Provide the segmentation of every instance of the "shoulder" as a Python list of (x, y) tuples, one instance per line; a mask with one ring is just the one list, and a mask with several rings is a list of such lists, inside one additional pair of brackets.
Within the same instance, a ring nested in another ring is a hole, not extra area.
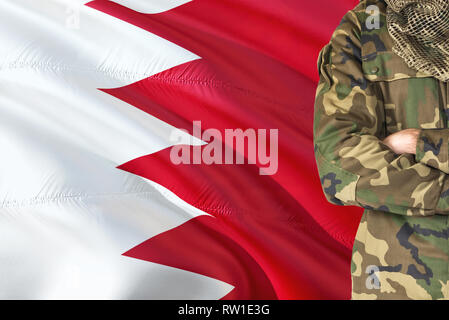
[[(371, 81), (388, 81), (405, 78), (425, 76), (412, 69), (393, 51), (394, 41), (388, 32), (387, 21), (387, 6), (384, 0), (362, 0), (352, 9), (347, 12), (334, 32), (329, 43), (323, 48), (319, 56), (319, 63), (336, 65), (340, 63), (341, 67), (347, 68), (351, 68), (351, 72), (355, 72), (352, 67), (356, 64), (359, 66), (365, 78)], [(345, 62), (350, 62), (345, 66)]]
[(387, 8), (386, 3), (382, 0), (361, 0), (359, 4), (345, 14), (341, 20), (332, 37), (333, 38), (342, 33), (353, 35), (361, 41), (360, 45), (364, 44), (369, 36), (375, 34), (380, 38), (384, 39), (388, 39), (389, 35), (386, 22), (386, 14)]
[(357, 21), (359, 35), (360, 37), (360, 45), (362, 48), (362, 59), (366, 59), (370, 60), (374, 54), (384, 52), (392, 52), (393, 40), (388, 32), (387, 21), (387, 6), (384, 0), (362, 0), (356, 7), (348, 12), (351, 17)]

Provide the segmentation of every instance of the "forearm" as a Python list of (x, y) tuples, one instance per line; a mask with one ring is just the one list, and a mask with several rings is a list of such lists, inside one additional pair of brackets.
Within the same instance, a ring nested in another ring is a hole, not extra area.
[[(449, 172), (448, 155), (449, 129), (445, 128), (423, 129), (414, 129), (410, 128), (396, 132), (386, 137), (383, 141), (387, 146), (397, 154), (402, 154), (407, 153), (415, 155), (415, 160), (424, 164), (432, 168), (437, 169), (446, 174)], [(448, 211), (449, 206), (448, 187), (446, 186), (448, 183), (448, 177), (446, 177), (443, 183), (443, 187), (436, 208), (437, 213), (444, 213)]]
[(333, 203), (343, 205), (355, 205), (370, 209), (375, 209), (405, 215), (418, 215), (447, 214), (449, 210), (449, 204), (445, 201), (448, 199), (449, 179), (445, 173), (415, 161), (413, 154), (397, 154), (375, 136), (354, 134), (332, 142), (318, 133), (315, 152), (320, 176), (326, 198)]

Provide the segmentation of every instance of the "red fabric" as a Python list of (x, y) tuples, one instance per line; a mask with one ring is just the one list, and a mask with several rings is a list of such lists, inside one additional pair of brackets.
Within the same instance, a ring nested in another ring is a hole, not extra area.
[(257, 165), (173, 165), (169, 159), (169, 149), (128, 162), (118, 168), (140, 175), (165, 186), (187, 202), (212, 215), (193, 219), (178, 227), (150, 239), (129, 251), (126, 255), (199, 273), (230, 283), (236, 288), (224, 298), (231, 299), (349, 299), (350, 289), (350, 253), (361, 212), (360, 208), (335, 206), (327, 203), (322, 192), (313, 157), (312, 126), (313, 103), (317, 80), (316, 61), (319, 50), (327, 41), (344, 13), (357, 3), (353, 0), (344, 1), (326, 0), (312, 1), (282, 0), (196, 0), (164, 13), (151, 15), (136, 12), (109, 1), (97, 0), (88, 5), (154, 33), (199, 55), (202, 59), (176, 67), (126, 87), (104, 91), (133, 105), (176, 127), (192, 131), (192, 121), (202, 120), (202, 129), (215, 128), (222, 132), (227, 128), (279, 129), (279, 171), (273, 176), (260, 176)]

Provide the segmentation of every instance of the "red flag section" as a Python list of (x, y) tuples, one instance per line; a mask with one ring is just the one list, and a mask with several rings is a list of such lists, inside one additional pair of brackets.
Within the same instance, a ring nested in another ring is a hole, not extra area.
[(350, 253), (361, 212), (359, 208), (334, 206), (326, 202), (322, 193), (313, 155), (312, 128), (313, 103), (317, 79), (316, 68), (317, 55), (346, 11), (355, 5), (356, 1), (239, 0), (196, 0), (164, 13), (151, 15), (136, 12), (112, 2), (99, 0), (88, 5), (167, 39), (199, 55), (202, 59), (181, 65), (125, 87), (104, 91), (178, 128), (186, 129), (192, 134), (192, 121), (201, 121), (202, 130), (214, 128), (223, 134), (225, 129), (279, 129), (279, 163), (277, 173), (271, 176), (259, 175), (259, 166), (247, 164), (173, 164), (170, 160), (170, 149), (130, 161), (119, 168), (152, 180), (168, 188), (185, 201), (211, 215), (197, 217), (178, 227), (156, 236), (128, 251), (125, 255), (198, 273), (229, 283), (235, 287), (224, 299), (344, 299), (350, 296)]

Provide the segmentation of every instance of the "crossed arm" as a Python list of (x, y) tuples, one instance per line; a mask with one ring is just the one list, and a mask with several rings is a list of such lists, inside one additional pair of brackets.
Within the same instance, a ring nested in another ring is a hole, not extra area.
[[(324, 193), (329, 202), (341, 205), (353, 205), (405, 215), (418, 215), (449, 214), (449, 172), (447, 143), (449, 139), (449, 129), (407, 129), (385, 137), (383, 100), (374, 84), (365, 80), (361, 65), (360, 48), (360, 26), (354, 13), (349, 12), (335, 32), (329, 44), (321, 51), (318, 63), (320, 76), (315, 103), (314, 124), (314, 140), (316, 161)], [(431, 150), (435, 145), (440, 147), (440, 152), (436, 155)]]

